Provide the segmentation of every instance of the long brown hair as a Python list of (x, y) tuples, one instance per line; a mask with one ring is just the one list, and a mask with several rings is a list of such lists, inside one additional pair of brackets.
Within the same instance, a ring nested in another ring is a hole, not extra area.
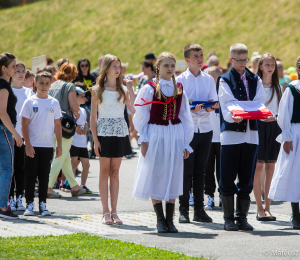
[(260, 67), (262, 65), (265, 58), (270, 58), (274, 59), (275, 65), (275, 69), (272, 75), (272, 83), (271, 81), (272, 94), (269, 101), (264, 105), (268, 105), (272, 100), (274, 96), (275, 90), (278, 98), (278, 106), (282, 96), (282, 92), (279, 83), (279, 78), (277, 64), (276, 59), (273, 55), (269, 53), (265, 53), (260, 59), (258, 65), (256, 74), (262, 79), (263, 77), (263, 73)]
[[(296, 68), (300, 69), (300, 57), (298, 57), (296, 64)], [(300, 75), (297, 71), (298, 79), (300, 79)]]
[[(113, 61), (119, 61), (121, 65), (121, 62), (119, 58), (113, 55), (109, 54), (108, 54), (104, 56), (104, 57), (101, 64), (99, 76), (96, 81), (96, 86), (95, 88), (97, 93), (98, 101), (99, 105), (103, 102), (103, 98), (102, 96), (105, 89), (104, 84), (106, 82), (107, 78), (107, 72)], [(119, 75), (116, 79), (116, 88), (119, 94), (118, 101), (119, 103), (122, 98), (123, 98), (123, 103), (125, 103), (126, 99), (126, 95), (124, 90), (123, 88), (122, 79), (122, 75), (121, 71)]]
[(7, 52), (0, 54), (0, 76), (2, 76), (2, 66), (8, 67), (12, 61), (16, 59), (16, 57), (12, 54)]
[[(158, 66), (160, 66), (164, 58), (169, 58), (175, 61), (176, 64), (176, 59), (174, 55), (168, 52), (162, 52), (158, 57), (156, 63), (156, 96), (160, 101), (161, 97), (161, 91), (159, 83), (159, 70)], [(178, 85), (176, 82), (175, 77), (173, 74), (172, 78), (174, 86), (174, 90), (173, 95), (178, 95), (182, 93), (182, 88), (178, 89)]]

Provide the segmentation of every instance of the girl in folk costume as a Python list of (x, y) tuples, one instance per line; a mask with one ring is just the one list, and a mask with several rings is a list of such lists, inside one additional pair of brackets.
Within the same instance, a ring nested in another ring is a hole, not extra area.
[[(100, 74), (97, 80), (97, 84), (93, 89), (92, 93), (91, 112), (91, 119), (90, 123), (94, 141), (94, 148), (96, 156), (99, 157), (100, 165), (100, 170), (99, 187), (103, 211), (103, 224), (123, 224), (119, 218), (116, 211), (119, 188), (119, 170), (123, 156), (128, 155), (132, 153), (128, 135), (128, 128), (124, 116), (125, 103), (130, 112), (134, 114), (135, 110), (133, 106), (134, 99), (134, 95), (132, 87), (132, 81), (124, 78), (127, 88), (122, 85), (121, 63), (119, 59), (115, 56), (108, 54), (104, 58), (100, 70)], [(108, 200), (108, 179), (110, 179), (110, 187), (111, 211), (109, 211)], [(98, 122), (97, 119), (97, 111), (98, 113)]]
[[(257, 206), (257, 215), (256, 217), (258, 221), (275, 221), (276, 219), (270, 212), (270, 208), (271, 200), (266, 197), (263, 208), (261, 197), (261, 176), (263, 164), (265, 164), (265, 178), (263, 191), (268, 194), (275, 168), (275, 163), (276, 163), (280, 148), (280, 144), (276, 140), (277, 136), (282, 132), (279, 127), (277, 121), (270, 122), (258, 121), (259, 127), (259, 143), (258, 160), (255, 173), (253, 189)], [(265, 93), (265, 105), (272, 113), (275, 117), (278, 116), (279, 103), (282, 96), (281, 86), (279, 84), (279, 80), (276, 59), (272, 54), (266, 53), (261, 57), (259, 61), (257, 74), (262, 80), (263, 86)]]
[(281, 143), (281, 147), (277, 162), (268, 197), (271, 199), (287, 201), (291, 202), (292, 211), (293, 215), (292, 222), (294, 229), (300, 229), (300, 215), (299, 211), (300, 191), (299, 187), (300, 185), (300, 170), (299, 172), (300, 164), (300, 90), (300, 58), (298, 58), (297, 64), (298, 80), (293, 81), (287, 86), (279, 105), (279, 109), (278, 124), (282, 130), (282, 134), (278, 136), (277, 141)]
[[(193, 137), (193, 130), (194, 128), (189, 106), (189, 102), (181, 84), (176, 82), (174, 75), (175, 71), (176, 59), (171, 53), (164, 52), (157, 58), (156, 80), (148, 83), (140, 90), (135, 103), (136, 113), (133, 122), (136, 128), (140, 134), (139, 143), (141, 143), (141, 154), (139, 159), (133, 192), (133, 196), (137, 199), (147, 200), (152, 199), (152, 203), (157, 216), (157, 228), (159, 233), (163, 233), (170, 232), (174, 233), (178, 232), (173, 223), (174, 207), (175, 199), (183, 194), (183, 159), (186, 159), (193, 150), (189, 145)], [(162, 200), (166, 200), (166, 220), (163, 211)]]

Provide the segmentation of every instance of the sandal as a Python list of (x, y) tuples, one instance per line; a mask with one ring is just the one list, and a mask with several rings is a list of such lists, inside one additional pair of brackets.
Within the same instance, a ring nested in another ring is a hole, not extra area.
[(53, 191), (53, 193), (48, 193), (47, 191), (47, 198), (61, 198), (61, 195), (57, 192)]
[[(123, 225), (123, 223), (119, 218), (117, 214), (118, 213), (112, 213), (111, 216), (111, 218), (113, 222), (113, 224), (122, 225)], [(117, 216), (115, 219), (113, 216), (113, 215)]]
[(110, 215), (110, 213), (107, 213), (103, 214), (103, 216), (102, 223), (106, 225), (112, 225), (113, 223), (111, 218), (110, 218), (107, 220), (105, 220), (105, 216), (108, 215)]
[(71, 193), (72, 197), (76, 197), (80, 195), (85, 194), (86, 190), (82, 188), (80, 190), (74, 191), (72, 189)]

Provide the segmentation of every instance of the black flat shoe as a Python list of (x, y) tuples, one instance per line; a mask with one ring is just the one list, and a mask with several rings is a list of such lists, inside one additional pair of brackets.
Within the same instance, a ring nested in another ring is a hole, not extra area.
[(272, 216), (267, 216), (268, 220), (271, 221), (276, 221), (276, 217)]
[[(269, 217), (265, 216), (261, 217), (259, 217), (257, 213), (256, 220), (259, 221), (270, 221)], [(276, 221), (276, 218), (275, 219)]]

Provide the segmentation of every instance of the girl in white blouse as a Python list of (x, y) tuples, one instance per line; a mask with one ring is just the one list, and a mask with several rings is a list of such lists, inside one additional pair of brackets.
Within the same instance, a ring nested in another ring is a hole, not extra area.
[[(128, 128), (124, 118), (125, 103), (130, 112), (134, 114), (135, 110), (133, 106), (134, 100), (134, 95), (132, 87), (132, 81), (128, 79), (123, 79), (126, 83), (127, 88), (122, 85), (121, 63), (118, 57), (109, 54), (104, 56), (100, 70), (100, 74), (97, 80), (97, 84), (93, 89), (92, 93), (91, 114), (91, 119), (90, 124), (94, 142), (94, 148), (96, 156), (99, 157), (100, 167), (99, 187), (103, 211), (103, 224), (123, 224), (117, 214), (117, 204), (119, 188), (119, 170), (123, 156), (128, 155), (132, 153), (128, 135)], [(109, 209), (108, 202), (108, 179), (110, 179), (111, 212)], [(98, 121), (97, 118), (97, 111), (98, 113)]]
[[(173, 219), (175, 199), (182, 195), (183, 191), (183, 159), (188, 158), (189, 153), (194, 151), (189, 145), (193, 137), (193, 131), (194, 127), (186, 94), (182, 89), (182, 85), (177, 83), (174, 76), (176, 61), (175, 57), (171, 53), (164, 52), (158, 56), (157, 62), (156, 81), (147, 83), (139, 92), (135, 104), (136, 111), (133, 123), (140, 134), (139, 143), (141, 143), (141, 149), (133, 191), (133, 195), (136, 199), (147, 200), (151, 199), (157, 216), (157, 227), (159, 233), (172, 232), (178, 232), (173, 223)], [(166, 220), (163, 213), (162, 200), (166, 200)]]
[(270, 190), (268, 198), (277, 200), (290, 201), (293, 214), (292, 219), (293, 229), (300, 229), (300, 215), (299, 211), (300, 191), (300, 115), (300, 57), (296, 63), (298, 75), (298, 80), (293, 81), (287, 86), (280, 103), (279, 108), (278, 123), (283, 132), (276, 140), (281, 143), (281, 147), (273, 178), (271, 184)]
[[(262, 205), (261, 194), (261, 176), (263, 165), (265, 163), (265, 173), (264, 190), (265, 194), (268, 194), (276, 163), (280, 148), (280, 144), (276, 140), (277, 136), (282, 132), (279, 127), (277, 121), (270, 122), (258, 121), (259, 127), (259, 143), (258, 160), (255, 173), (253, 189), (256, 201), (257, 209), (257, 214), (256, 219), (259, 221), (274, 221), (277, 219), (270, 213), (270, 207), (271, 201), (266, 195), (264, 206)], [(282, 96), (282, 92), (279, 83), (279, 79), (276, 60), (273, 54), (267, 53), (261, 56), (259, 61), (257, 75), (261, 78), (265, 93), (265, 104), (275, 117), (278, 115), (279, 103)]]

